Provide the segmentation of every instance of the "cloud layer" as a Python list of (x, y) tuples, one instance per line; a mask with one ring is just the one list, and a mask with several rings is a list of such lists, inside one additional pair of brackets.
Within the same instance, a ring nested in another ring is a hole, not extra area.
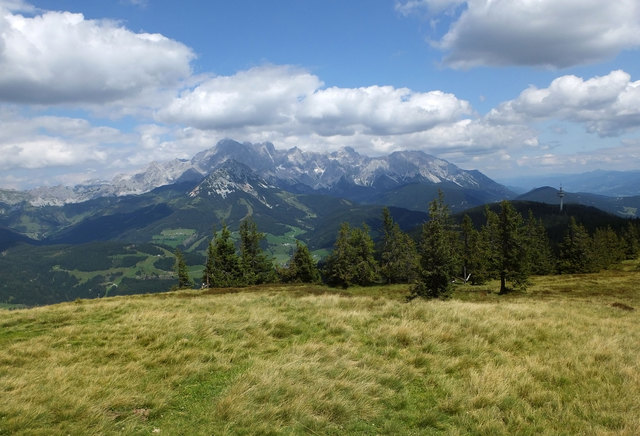
[(98, 104), (134, 98), (148, 91), (177, 86), (178, 82), (191, 74), (190, 63), (194, 56), (193, 51), (184, 45), (158, 34), (133, 33), (114, 21), (86, 20), (83, 15), (64, 12), (49, 12), (31, 17), (11, 13), (0, 5), (0, 102), (40, 104), (78, 104), (87, 103)]
[[(634, 81), (629, 73), (619, 69), (600, 76), (584, 78), (569, 74), (561, 75), (544, 87), (529, 87), (481, 115), (469, 101), (439, 89), (420, 91), (395, 86), (327, 87), (319, 76), (301, 67), (268, 64), (225, 75), (205, 74), (197, 77), (192, 74), (193, 50), (160, 34), (134, 33), (115, 21), (87, 20), (83, 15), (63, 12), (39, 12), (21, 0), (0, 0), (0, 171), (0, 180), (19, 184), (17, 172), (56, 170), (76, 178), (88, 173), (101, 176), (143, 165), (154, 159), (186, 158), (226, 137), (255, 142), (272, 141), (279, 147), (297, 146), (308, 149), (335, 149), (349, 145), (364, 153), (375, 154), (416, 148), (450, 160), (464, 167), (500, 171), (529, 167), (551, 168), (566, 161), (585, 166), (607, 157), (612, 164), (640, 165), (637, 134), (640, 129), (640, 81)], [(640, 45), (638, 7), (634, 1), (548, 0), (414, 0), (398, 3), (399, 12), (410, 15), (421, 9), (434, 17), (454, 17), (436, 46), (448, 52), (446, 60), (451, 66), (465, 68), (477, 65), (532, 65), (561, 67), (612, 56), (626, 48)], [(555, 131), (584, 130), (586, 138), (607, 138), (609, 151), (592, 153), (554, 150), (544, 133), (552, 127)], [(121, 123), (123, 114), (131, 115)]]
[(433, 17), (443, 18), (442, 12), (459, 11), (444, 36), (433, 42), (434, 46), (446, 52), (444, 63), (454, 68), (469, 68), (479, 66), (500, 66), (511, 65), (561, 68), (614, 58), (621, 50), (640, 47), (640, 4), (635, 0), (618, 0), (614, 1), (588, 0), (411, 0), (398, 2), (396, 7), (401, 13), (408, 14), (423, 10)]
[(518, 98), (504, 103), (489, 113), (488, 118), (497, 123), (523, 123), (538, 119), (560, 119), (583, 124), (590, 133), (596, 133), (601, 136), (615, 136), (640, 127), (640, 81), (631, 81), (630, 75), (624, 71), (616, 70), (607, 75), (586, 80), (572, 75), (563, 76), (553, 80), (549, 87), (541, 89), (530, 87), (522, 92)]
[(316, 134), (321, 136), (390, 135), (404, 134), (427, 130), (440, 124), (454, 122), (471, 113), (470, 103), (440, 91), (417, 93), (405, 88), (398, 89), (388, 86), (374, 86), (362, 88), (322, 88), (322, 80), (306, 71), (285, 66), (264, 66), (241, 72), (234, 75), (212, 78), (183, 93), (170, 105), (158, 113), (158, 119), (165, 122), (179, 123), (207, 130), (226, 130), (241, 127), (256, 127), (299, 133), (303, 132)]

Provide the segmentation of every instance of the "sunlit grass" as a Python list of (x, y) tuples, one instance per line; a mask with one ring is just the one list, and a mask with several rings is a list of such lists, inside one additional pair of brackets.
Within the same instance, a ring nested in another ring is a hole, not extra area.
[(321, 286), (271, 286), (222, 291), (192, 291), (74, 302), (31, 310), (0, 311), (0, 434), (216, 434), (640, 434), (640, 273), (634, 263), (615, 270), (593, 275), (534, 278), (528, 292), (497, 296), (495, 283), (484, 287), (459, 286), (451, 300), (405, 302), (408, 286), (332, 290)]

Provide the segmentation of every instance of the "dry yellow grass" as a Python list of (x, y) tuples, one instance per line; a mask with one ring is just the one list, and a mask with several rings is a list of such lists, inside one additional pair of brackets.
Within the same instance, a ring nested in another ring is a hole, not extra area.
[(338, 294), (321, 287), (261, 287), (227, 295), (193, 291), (84, 301), (0, 314), (0, 434), (457, 434), (640, 434), (640, 274), (634, 264), (597, 275), (535, 278), (530, 293), (496, 297), (488, 288), (461, 287), (452, 301), (402, 301), (405, 287), (360, 289)]

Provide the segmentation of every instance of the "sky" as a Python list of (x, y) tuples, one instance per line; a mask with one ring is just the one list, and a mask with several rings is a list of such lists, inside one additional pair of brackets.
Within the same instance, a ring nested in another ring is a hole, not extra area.
[(278, 148), (298, 147), (310, 151), (329, 151), (349, 146), (370, 157), (401, 150), (420, 150), (447, 160), (465, 169), (477, 169), (498, 181), (536, 175), (578, 173), (599, 169), (640, 170), (640, 0), (236, 0), (232, 1), (160, 0), (0, 0), (0, 188), (17, 189), (109, 179), (118, 174), (139, 170), (154, 160), (186, 159), (226, 138), (251, 142), (271, 142)]

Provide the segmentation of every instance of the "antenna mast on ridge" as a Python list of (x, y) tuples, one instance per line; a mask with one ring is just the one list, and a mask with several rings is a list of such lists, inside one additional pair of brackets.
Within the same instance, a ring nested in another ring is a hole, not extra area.
[(560, 210), (562, 213), (563, 209), (563, 198), (565, 195), (565, 191), (564, 193), (563, 189), (561, 185), (560, 188), (557, 194), (560, 199)]

